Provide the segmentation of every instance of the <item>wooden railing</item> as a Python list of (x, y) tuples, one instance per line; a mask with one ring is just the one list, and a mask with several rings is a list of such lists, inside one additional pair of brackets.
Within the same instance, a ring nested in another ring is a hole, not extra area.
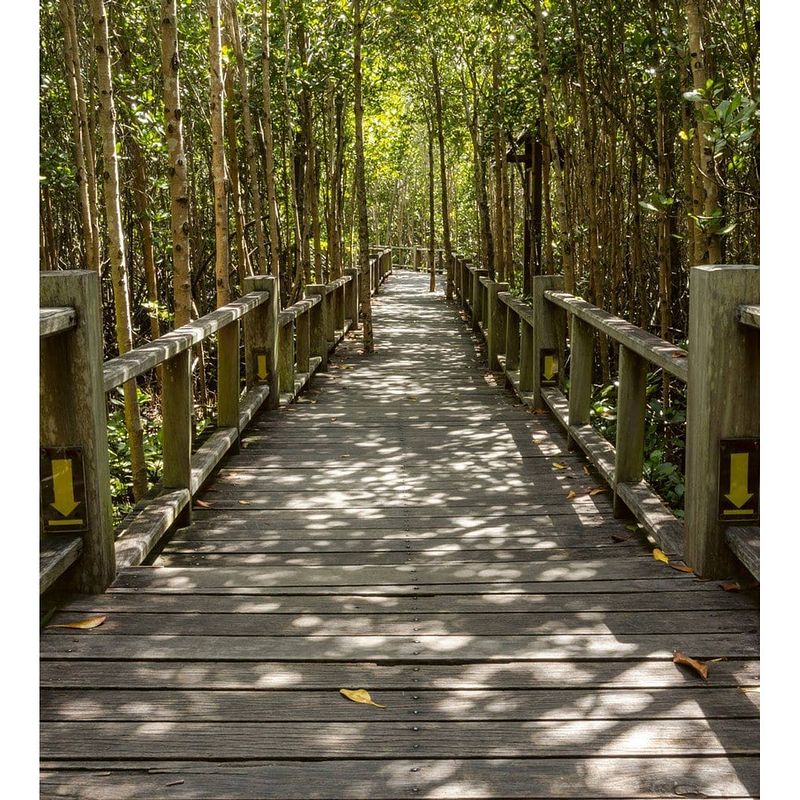
[[(518, 396), (534, 409), (547, 409), (566, 427), (570, 447), (581, 448), (613, 490), (616, 515), (632, 513), (665, 553), (682, 557), (700, 574), (716, 578), (730, 573), (733, 551), (755, 576), (759, 576), (758, 527), (759, 343), (759, 268), (752, 266), (701, 266), (691, 269), (689, 339), (689, 352), (564, 291), (561, 276), (538, 276), (532, 278), (532, 301), (526, 304), (509, 294), (507, 285), (489, 279), (487, 270), (476, 267), (460, 256), (453, 256), (455, 298), (471, 322), (472, 329), (485, 338), (490, 370), (502, 371)], [(647, 374), (655, 366), (687, 384), (685, 522), (676, 519), (643, 477)], [(594, 339), (600, 333), (620, 345), (615, 447), (590, 425)], [(569, 391), (566, 395), (564, 369), (569, 340)]]
[[(86, 271), (42, 272), (40, 280), (40, 441), (42, 448), (42, 522), (40, 592), (57, 582), (80, 592), (104, 591), (119, 568), (141, 564), (168, 530), (191, 521), (191, 500), (224, 456), (237, 448), (240, 434), (265, 402), (270, 409), (291, 402), (309, 382), (316, 371), (326, 367), (329, 355), (348, 331), (358, 327), (359, 280), (367, 279), (373, 295), (392, 270), (391, 251), (385, 248), (372, 254), (366, 276), (353, 269), (332, 283), (305, 287), (305, 299), (280, 310), (276, 279), (265, 275), (245, 278), (245, 296), (103, 364), (98, 274)], [(158, 366), (161, 371), (163, 478), (113, 531), (107, 429), (106, 393)], [(217, 429), (193, 452), (193, 398), (191, 364), (192, 346), (217, 335)], [(241, 373), (242, 324), (244, 328), (244, 392)]]

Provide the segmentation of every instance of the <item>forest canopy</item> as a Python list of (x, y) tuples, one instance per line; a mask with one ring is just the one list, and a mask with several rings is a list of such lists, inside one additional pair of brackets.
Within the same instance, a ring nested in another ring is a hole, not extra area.
[[(674, 342), (686, 339), (689, 267), (703, 263), (759, 263), (759, 8), (752, 0), (397, 0), (389, 5), (368, 0), (86, 0), (42, 0), (40, 18), (40, 269), (94, 269), (101, 273), (106, 357), (128, 350), (239, 296), (246, 275), (278, 274), (284, 306), (299, 298), (305, 285), (329, 281), (368, 258), (369, 245), (422, 246), (469, 257), (525, 297), (533, 275), (563, 273), (567, 289)], [(157, 386), (130, 383), (119, 398), (120, 453), (129, 451), (134, 495), (141, 496), (158, 471), (157, 456), (148, 456), (149, 419), (157, 408)], [(199, 428), (213, 406), (213, 385), (206, 385), (202, 352), (196, 363)], [(603, 346), (598, 354), (599, 377), (608, 384), (614, 352)]]

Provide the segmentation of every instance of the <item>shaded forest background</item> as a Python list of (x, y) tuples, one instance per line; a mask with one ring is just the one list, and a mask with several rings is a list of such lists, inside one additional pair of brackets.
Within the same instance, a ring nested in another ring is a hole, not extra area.
[[(332, 280), (363, 257), (364, 243), (435, 246), (479, 261), (524, 297), (533, 274), (564, 273), (567, 289), (672, 341), (686, 343), (689, 266), (702, 263), (759, 263), (759, 9), (751, 0), (505, 0), (501, 2), (397, 0), (393, 4), (342, 0), (162, 0), (43, 0), (40, 10), (40, 269), (88, 268), (101, 271), (107, 358), (149, 340), (237, 296), (246, 274), (279, 274), (284, 305), (300, 297), (304, 284)], [(121, 511), (158, 479), (160, 464), (158, 386), (156, 377), (110, 395), (112, 468)], [(677, 510), (682, 504), (683, 389), (653, 373), (648, 397), (647, 476)], [(607, 345), (598, 348), (593, 424), (614, 438), (615, 352)], [(213, 346), (195, 355), (197, 437), (214, 422)], [(525, 164), (526, 147), (540, 157), (540, 179)], [(356, 96), (363, 88), (363, 138)]]

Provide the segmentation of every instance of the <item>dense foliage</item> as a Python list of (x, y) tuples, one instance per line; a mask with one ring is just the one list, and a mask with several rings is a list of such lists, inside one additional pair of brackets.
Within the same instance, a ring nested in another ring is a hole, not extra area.
[[(229, 280), (235, 296), (245, 275), (265, 270), (280, 275), (284, 303), (298, 297), (305, 283), (328, 280), (359, 260), (354, 48), (361, 48), (364, 101), (364, 167), (371, 243), (430, 244), (480, 260), (524, 296), (532, 275), (564, 272), (568, 288), (672, 341), (686, 339), (689, 266), (706, 262), (759, 263), (759, 12), (752, 0), (492, 0), (398, 0), (390, 5), (343, 0), (183, 0), (176, 2), (42, 0), (41, 9), (41, 269), (92, 267), (91, 224), (98, 228), (107, 357), (120, 347), (104, 190), (99, 62), (91, 10), (104, 7), (108, 14), (121, 216), (133, 346), (171, 328), (177, 308), (169, 128), (165, 123), (164, 15), (172, 4), (177, 14), (180, 104), (186, 164), (191, 303), (194, 316), (208, 312), (219, 300), (215, 194), (221, 184), (230, 242)], [(683, 395), (654, 374), (649, 397), (648, 474), (673, 505), (681, 504), (681, 446), (675, 437), (683, 417)], [(158, 475), (158, 386), (155, 377), (139, 385), (142, 415), (123, 414), (111, 396), (112, 448), (120, 496), (131, 500), (125, 440), (133, 444), (150, 483)], [(214, 150), (209, 19), (219, 15), (225, 105), (223, 153)], [(613, 436), (614, 348), (604, 342), (597, 352), (596, 426)], [(207, 351), (196, 353), (198, 424), (214, 411), (214, 384)], [(224, 154), (224, 175), (214, 167)], [(268, 43), (267, 75), (261, 72)]]

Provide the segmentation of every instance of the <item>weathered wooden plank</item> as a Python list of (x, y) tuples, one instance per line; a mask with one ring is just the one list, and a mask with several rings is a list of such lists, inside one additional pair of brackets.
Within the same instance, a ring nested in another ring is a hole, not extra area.
[(58, 307), (54, 308), (39, 308), (40, 338), (42, 338), (70, 330), (76, 325), (77, 318), (75, 309), (70, 307)]
[(221, 740), (228, 759), (261, 760), (267, 751), (275, 758), (355, 758), (363, 756), (365, 746), (387, 758), (411, 758), (423, 752), (427, 758), (546, 757), (584, 757), (597, 754), (597, 739), (603, 737), (602, 754), (607, 757), (706, 755), (747, 756), (758, 752), (758, 725), (749, 719), (726, 719), (722, 740), (708, 720), (683, 720), (583, 721), (523, 722), (421, 722), (417, 724), (381, 722), (226, 723), (222, 732), (215, 723), (173, 722), (44, 722), (39, 730), (43, 758), (86, 758), (86, 752), (102, 752), (105, 758), (208, 759), (218, 758)]
[(715, 688), (741, 689), (753, 704), (760, 681), (759, 661), (749, 660), (720, 661), (713, 664), (706, 682), (698, 689), (698, 677), (689, 670), (679, 668), (670, 661), (563, 661), (471, 663), (463, 664), (425, 663), (423, 680), (421, 665), (401, 664), (298, 662), (177, 661), (114, 660), (73, 662), (55, 659), (42, 661), (40, 666), (42, 687), (72, 689), (144, 689), (264, 690), (271, 689), (307, 691), (366, 685), (375, 690), (417, 691), (422, 687), (439, 690), (556, 690), (560, 691), (613, 689), (682, 690), (704, 691)]
[(595, 800), (602, 798), (653, 800), (681, 797), (707, 797), (722, 800), (759, 796), (758, 759), (736, 756), (729, 758), (601, 758), (424, 760), (416, 757), (408, 760), (267, 761), (243, 763), (186, 761), (96, 762), (93, 770), (82, 761), (74, 764), (47, 761), (41, 780), (42, 798), (72, 797), (84, 800), (147, 800), (167, 795), (182, 800), (359, 800), (400, 800), (409, 796), (471, 800), (515, 800), (523, 798), (557, 798), (561, 800)]
[(739, 305), (737, 312), (737, 316), (740, 323), (760, 330), (760, 306), (756, 305)]
[(623, 319), (614, 316), (603, 309), (595, 306), (576, 296), (563, 292), (549, 290), (545, 292), (546, 299), (567, 311), (572, 315), (602, 332), (647, 360), (683, 381), (688, 383), (688, 363), (686, 351), (646, 331)]
[[(532, 721), (543, 720), (704, 719), (708, 708), (714, 708), (716, 719), (758, 717), (759, 693), (743, 693), (737, 689), (715, 689), (702, 686), (697, 688), (641, 690), (527, 690), (448, 690), (382, 691), (373, 698), (386, 707), (380, 715), (381, 722), (400, 721), (464, 721), (497, 720)], [(115, 690), (97, 691), (89, 690), (43, 690), (40, 695), (40, 719), (44, 721), (113, 721), (242, 722), (349, 722), (376, 721), (375, 708), (350, 704), (334, 689), (323, 691), (269, 691)]]
[(117, 568), (122, 569), (141, 565), (149, 554), (167, 531), (181, 518), (181, 514), (190, 502), (190, 494), (188, 489), (167, 490), (137, 505), (132, 514), (128, 515), (118, 529), (115, 547)]
[(50, 630), (41, 639), (41, 656), (45, 659), (127, 659), (171, 660), (190, 659), (213, 660), (223, 656), (228, 660), (320, 661), (415, 662), (488, 662), (587, 659), (663, 660), (672, 658), (674, 650), (678, 649), (697, 658), (755, 658), (758, 652), (758, 638), (755, 634), (721, 633), (627, 634), (619, 638), (612, 634), (560, 634), (533, 636), (417, 635), (413, 636), (282, 636), (128, 635), (114, 634), (100, 635), (67, 633), (56, 635)]
[(67, 535), (46, 535), (41, 538), (39, 559), (40, 567), (40, 594), (44, 592), (76, 561), (80, 554), (82, 546), (81, 536)]
[(614, 558), (597, 558), (590, 560), (548, 564), (509, 565), (482, 563), (452, 567), (448, 565), (428, 566), (363, 567), (359, 566), (317, 567), (218, 567), (176, 568), (162, 567), (122, 570), (115, 582), (114, 587), (163, 589), (190, 586), (196, 589), (235, 586), (269, 587), (294, 586), (411, 585), (427, 583), (471, 583), (492, 582), (498, 585), (523, 581), (539, 583), (647, 579), (659, 579), (674, 583), (695, 583), (692, 576), (670, 570), (667, 565), (650, 559), (632, 558), (621, 562)]
[(71, 613), (108, 614), (118, 612), (163, 613), (169, 612), (235, 614), (239, 613), (302, 614), (382, 614), (390, 612), (415, 616), (422, 614), (465, 614), (497, 611), (507, 614), (536, 612), (553, 613), (654, 612), (677, 611), (734, 610), (757, 611), (758, 603), (752, 592), (727, 593), (719, 589), (715, 591), (682, 592), (658, 591), (633, 593), (579, 594), (558, 595), (513, 593), (508, 594), (438, 595), (353, 595), (342, 593), (312, 595), (246, 596), (211, 594), (141, 594), (112, 592), (99, 596), (78, 596), (67, 603), (61, 610)]
[(269, 292), (253, 292), (244, 296), (162, 336), (158, 339), (136, 348), (123, 355), (105, 362), (103, 369), (104, 390), (107, 392), (127, 381), (155, 367), (198, 343), (227, 325), (239, 319), (269, 299)]
[[(192, 635), (200, 631), (206, 636), (409, 636), (535, 636), (561, 634), (580, 635), (678, 634), (690, 632), (694, 634), (734, 632), (751, 633), (758, 630), (759, 612), (742, 610), (706, 611), (635, 612), (525, 613), (508, 614), (503, 612), (461, 614), (457, 613), (379, 614), (337, 614), (332, 612), (322, 614), (216, 613), (209, 611), (201, 613), (126, 613), (118, 611), (107, 619), (93, 636), (126, 635)], [(57, 613), (53, 623), (73, 622), (85, 618), (73, 612)], [(69, 629), (53, 628), (47, 634), (64, 637)]]
[(756, 579), (760, 580), (760, 527), (731, 526), (726, 529), (725, 538), (734, 553), (741, 562)]

